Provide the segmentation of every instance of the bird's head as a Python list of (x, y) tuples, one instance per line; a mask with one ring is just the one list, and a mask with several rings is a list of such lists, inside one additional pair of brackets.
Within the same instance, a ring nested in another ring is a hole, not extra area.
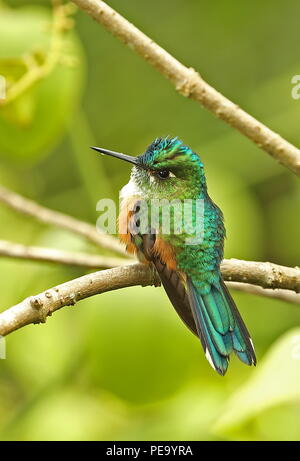
[(98, 152), (124, 160), (134, 165), (131, 176), (131, 180), (134, 184), (143, 194), (147, 198), (166, 198), (171, 199), (175, 197), (186, 198), (193, 198), (201, 196), (206, 190), (206, 184), (203, 164), (197, 154), (192, 151), (189, 147), (185, 145), (177, 138), (167, 138), (156, 138), (150, 145), (144, 153), (136, 157), (130, 156), (100, 148), (92, 147)]

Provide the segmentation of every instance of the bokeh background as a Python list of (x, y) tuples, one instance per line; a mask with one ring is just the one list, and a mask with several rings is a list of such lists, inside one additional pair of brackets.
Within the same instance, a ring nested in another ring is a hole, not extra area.
[[(58, 312), (43, 325), (29, 326), (7, 337), (7, 360), (0, 360), (0, 439), (5, 440), (300, 440), (300, 310), (296, 305), (240, 293), (233, 294), (254, 339), (258, 358), (257, 369), (245, 367), (233, 357), (227, 376), (221, 379), (209, 366), (197, 341), (180, 322), (161, 288), (135, 287), (97, 296)], [(300, 195), (296, 177), (241, 135), (193, 102), (180, 96), (164, 78), (82, 12), (76, 12), (61, 45), (59, 65), (13, 103), (0, 109), (0, 180), (2, 184), (44, 205), (94, 223), (97, 217), (96, 202), (101, 197), (118, 198), (119, 189), (127, 182), (130, 168), (109, 158), (100, 158), (87, 147), (93, 144), (133, 154), (142, 153), (155, 136), (177, 135), (198, 152), (205, 165), (210, 194), (224, 211), (227, 229), (226, 256), (254, 260), (268, 260), (285, 265), (299, 265)], [(184, 63), (197, 69), (206, 80), (253, 115), (295, 144), (300, 145), (300, 101), (291, 98), (291, 78), (299, 72), (299, 27), (300, 5), (298, 0), (259, 2), (179, 0), (127, 1), (109, 0), (111, 5)], [(0, 3), (0, 73), (14, 83), (26, 70), (23, 60), (33, 55), (44, 60), (50, 48), (52, 9), (50, 1), (9, 0)], [(0, 258), (0, 310), (5, 309), (26, 297), (85, 273), (83, 269)], [(78, 251), (101, 252), (76, 236), (17, 214), (0, 205), (0, 238), (22, 243)]]

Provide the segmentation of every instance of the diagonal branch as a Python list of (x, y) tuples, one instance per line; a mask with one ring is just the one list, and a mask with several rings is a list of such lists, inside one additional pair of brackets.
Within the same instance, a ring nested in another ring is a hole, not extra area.
[(257, 120), (224, 96), (202, 79), (200, 75), (192, 68), (187, 68), (170, 54), (101, 0), (72, 0), (75, 4), (90, 15), (99, 23), (131, 48), (163, 75), (169, 79), (179, 93), (196, 101), (247, 137), (278, 161), (296, 174), (300, 176), (300, 150)]
[(35, 202), (24, 197), (0, 185), (0, 201), (16, 211), (34, 218), (44, 223), (60, 227), (74, 233), (78, 234), (98, 246), (104, 247), (122, 255), (125, 255), (125, 250), (115, 237), (99, 233), (95, 226), (72, 217), (60, 212), (49, 209), (40, 205)]
[[(57, 286), (35, 296), (30, 297), (0, 314), (0, 335), (4, 336), (28, 324), (44, 322), (53, 312), (65, 306), (73, 305), (78, 301), (105, 292), (131, 286), (159, 285), (158, 276), (145, 264), (132, 264), (89, 274)], [(263, 286), (273, 287), (277, 286), (283, 288), (292, 287), (292, 279), (294, 283), (293, 289), (296, 291), (300, 289), (300, 270), (288, 268), (268, 263), (260, 263), (235, 260), (226, 260), (222, 269), (225, 280), (235, 280), (240, 278), (240, 267), (245, 281), (250, 281), (254, 278)]]

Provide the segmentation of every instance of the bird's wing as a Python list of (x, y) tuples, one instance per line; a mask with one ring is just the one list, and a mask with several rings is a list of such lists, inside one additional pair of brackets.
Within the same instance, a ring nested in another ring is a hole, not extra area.
[(142, 255), (144, 260), (153, 263), (158, 273), (165, 290), (175, 310), (186, 325), (201, 341), (206, 357), (213, 368), (222, 376), (226, 373), (231, 352), (235, 352), (241, 361), (249, 365), (256, 364), (254, 348), (248, 331), (224, 282), (221, 275), (218, 284), (211, 284), (209, 292), (204, 293), (188, 275), (177, 269), (176, 265), (172, 264), (172, 256), (167, 245), (154, 229), (145, 234), (130, 232), (130, 226), (134, 227), (135, 214), (130, 217), (132, 221), (128, 226), (132, 242), (136, 248), (138, 255)]
[(191, 310), (186, 288), (183, 274), (176, 270), (170, 269), (167, 265), (154, 250), (154, 245), (157, 237), (155, 233), (145, 234), (138, 239), (136, 238), (139, 250), (149, 262), (152, 262), (158, 273), (163, 286), (174, 308), (182, 320), (193, 333), (198, 336), (198, 334), (193, 315)]

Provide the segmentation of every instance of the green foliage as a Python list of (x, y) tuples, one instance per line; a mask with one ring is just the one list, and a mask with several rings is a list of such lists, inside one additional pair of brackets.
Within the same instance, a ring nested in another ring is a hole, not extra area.
[[(300, 328), (293, 330), (286, 334), (272, 346), (266, 357), (262, 361), (260, 366), (253, 375), (228, 401), (224, 409), (215, 426), (216, 432), (222, 434), (232, 431), (234, 431), (243, 438), (248, 437), (242, 427), (252, 418), (259, 418), (261, 413), (271, 408), (289, 403), (295, 403), (297, 407), (300, 402), (300, 390), (299, 386), (300, 374)], [(285, 439), (295, 436), (295, 430), (290, 435), (287, 429), (283, 432)], [(297, 436), (299, 436), (300, 426), (299, 421), (297, 424)], [(274, 435), (278, 437), (278, 428)]]
[[(57, 56), (57, 64), (46, 77), (32, 84), (21, 96), (4, 106), (0, 112), (0, 155), (26, 162), (37, 160), (46, 154), (59, 140), (65, 130), (71, 116), (78, 104), (83, 74), (83, 61), (82, 52), (78, 39), (74, 33), (67, 32), (61, 38), (61, 54)], [(0, 53), (0, 74), (6, 78), (7, 95), (20, 80), (29, 75), (32, 70), (43, 64), (48, 59), (51, 37), (51, 13), (46, 10), (27, 6), (17, 10), (1, 9), (0, 20), (0, 41), (2, 45)]]
[[(233, 295), (254, 339), (258, 360), (257, 369), (245, 367), (233, 358), (228, 375), (224, 378), (217, 376), (206, 362), (199, 343), (180, 322), (161, 288), (131, 288), (98, 296), (57, 312), (45, 325), (29, 326), (7, 337), (7, 360), (0, 360), (0, 440), (94, 440), (211, 440), (228, 439), (253, 440), (300, 439), (299, 412), (299, 362), (295, 340), (299, 335), (300, 310), (283, 302), (239, 293)], [(299, 187), (292, 175), (256, 146), (193, 102), (180, 96), (160, 75), (83, 13), (75, 14), (76, 27), (62, 33), (61, 58), (57, 66), (13, 102), (0, 108), (0, 182), (46, 205), (95, 223), (96, 200), (103, 197), (118, 198), (119, 189), (128, 181), (129, 166), (96, 156), (88, 147), (94, 144), (132, 154), (140, 154), (155, 136), (177, 135), (200, 154), (206, 168), (209, 193), (224, 211), (228, 237), (225, 246), (226, 256), (256, 260), (268, 260), (287, 265), (299, 265)], [(216, 88), (296, 144), (300, 144), (299, 121), (300, 102), (291, 99), (291, 77), (299, 72), (297, 44), (300, 8), (297, 0), (288, 0), (283, 7), (281, 2), (210, 2), (188, 1), (119, 2), (111, 0), (110, 4), (185, 63), (194, 67)], [(52, 15), (48, 0), (10, 0), (15, 9), (0, 9), (0, 74), (5, 75), (11, 88), (27, 71), (28, 55), (41, 65), (48, 57), (50, 48)], [(35, 293), (82, 274), (83, 270), (2, 258), (0, 262), (1, 311)], [(42, 225), (0, 206), (1, 238), (24, 243), (78, 251), (95, 251), (88, 244), (68, 233)], [(88, 78), (83, 80), (87, 62)]]

